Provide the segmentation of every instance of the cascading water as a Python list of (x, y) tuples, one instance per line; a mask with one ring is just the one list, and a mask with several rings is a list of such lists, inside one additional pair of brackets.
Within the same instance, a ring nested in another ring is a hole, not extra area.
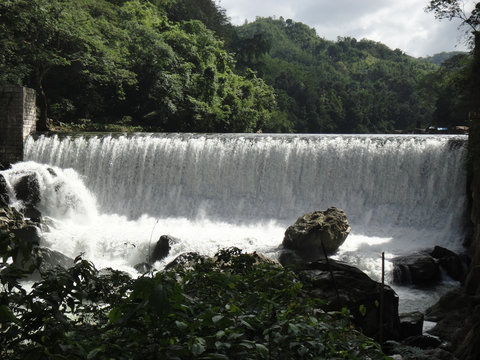
[[(16, 175), (26, 171), (39, 171), (46, 180), (42, 186), (42, 213), (56, 220), (45, 236), (48, 245), (71, 256), (82, 252), (100, 266), (114, 266), (126, 269), (148, 257), (149, 244), (165, 233), (180, 238), (163, 264), (185, 250), (212, 254), (222, 247), (237, 246), (248, 251), (259, 251), (275, 258), (286, 227), (303, 213), (335, 206), (344, 209), (353, 230), (336, 256), (359, 267), (376, 279), (380, 276), (380, 253), (385, 251), (388, 258), (438, 244), (459, 251), (463, 240), (466, 205), (466, 178), (464, 168), (466, 136), (424, 136), (267, 135), (137, 134), (133, 135), (81, 136), (50, 136), (30, 137), (25, 146), (25, 159), (32, 161), (18, 164), (6, 172), (7, 181), (13, 183)], [(78, 196), (85, 205), (62, 210), (57, 201), (49, 201), (53, 193), (63, 193), (63, 187), (47, 190), (48, 185), (56, 180), (47, 167), (53, 167), (54, 173), (79, 191)], [(89, 218), (78, 221), (77, 208), (88, 209)]]

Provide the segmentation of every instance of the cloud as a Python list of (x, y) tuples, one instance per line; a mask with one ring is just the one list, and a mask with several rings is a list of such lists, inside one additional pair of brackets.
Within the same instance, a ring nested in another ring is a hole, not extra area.
[[(459, 21), (437, 21), (432, 13), (425, 13), (424, 9), (428, 4), (429, 0), (335, 0), (302, 0), (298, 1), (280, 0), (221, 0), (217, 3), (227, 10), (227, 14), (235, 25), (242, 24), (245, 20), (254, 21), (256, 17), (280, 16), (302, 22), (316, 29), (318, 35), (330, 40), (336, 40), (338, 36), (348, 36), (360, 39), (364, 38), (375, 41), (382, 42), (393, 49), (398, 48), (412, 56), (425, 56), (444, 51), (465, 50), (465, 45), (461, 38), (462, 33), (457, 29)], [(468, 3), (471, 9), (473, 4)]]

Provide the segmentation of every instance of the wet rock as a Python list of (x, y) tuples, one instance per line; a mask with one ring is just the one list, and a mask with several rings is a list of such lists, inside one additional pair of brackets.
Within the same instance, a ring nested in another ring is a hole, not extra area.
[(171, 246), (171, 245), (179, 242), (179, 239), (169, 235), (162, 235), (157, 242), (151, 255), (149, 260), (150, 264), (152, 264), (157, 261), (161, 260), (166, 257), (168, 256)]
[(405, 339), (412, 336), (418, 336), (422, 335), (423, 331), (423, 327), (424, 317), (423, 313), (419, 312), (412, 312), (408, 313), (402, 313), (399, 315), (400, 319), (400, 338)]
[(136, 264), (134, 267), (134, 269), (138, 272), (143, 274), (149, 272), (152, 268), (153, 267), (149, 264), (145, 262), (141, 262), (143, 263)]
[(451, 353), (440, 348), (430, 349), (422, 349), (418, 347), (404, 344), (393, 341), (388, 341), (383, 344), (382, 349), (386, 355), (390, 355), (393, 359), (397, 360), (457, 360), (457, 358)]
[(403, 344), (410, 346), (416, 347), (422, 349), (433, 349), (439, 347), (441, 344), (441, 340), (438, 338), (433, 336), (427, 335), (417, 335), (415, 336), (411, 336), (403, 340), (402, 343)]
[(441, 277), (438, 263), (428, 254), (419, 253), (411, 255), (394, 258), (392, 262), (394, 266), (393, 274), (394, 276), (393, 281), (397, 284), (411, 284), (423, 286), (428, 285), (432, 285), (438, 282)]
[(38, 179), (36, 174), (29, 174), (24, 176), (14, 185), (14, 189), (17, 199), (22, 201), (26, 207), (36, 207), (40, 201), (40, 187)]
[(23, 256), (19, 256), (14, 264), (18, 268), (32, 272), (29, 276), (30, 279), (37, 280), (41, 279), (40, 274), (53, 270), (58, 267), (61, 267), (67, 269), (74, 265), (74, 260), (66, 256), (60, 252), (43, 247), (34, 247), (31, 253), (27, 257)]
[[(311, 292), (313, 297), (321, 298), (326, 301), (326, 310), (339, 310), (343, 307), (347, 307), (351, 312), (355, 325), (363, 331), (363, 333), (378, 340), (380, 336), (379, 322), (380, 318), (380, 301), (382, 289), (381, 284), (373, 280), (361, 270), (342, 262), (331, 260), (319, 260), (305, 265), (298, 273), (306, 289)], [(400, 333), (400, 324), (398, 310), (398, 295), (388, 286), (383, 286), (383, 293), (384, 302), (383, 307), (383, 339), (399, 339)]]
[(183, 253), (178, 256), (172, 261), (165, 266), (165, 269), (168, 270), (176, 267), (179, 266), (185, 269), (193, 269), (194, 266), (198, 264), (204, 263), (208, 257), (200, 255), (199, 253), (193, 252), (185, 252), (187, 253)]
[(10, 200), (7, 183), (3, 175), (1, 173), (0, 175), (0, 207), (3, 207), (8, 206)]
[(444, 269), (448, 276), (455, 280), (462, 282), (465, 278), (466, 272), (462, 262), (460, 258), (457, 254), (452, 251), (445, 248), (439, 246), (435, 246), (434, 250), (430, 253), (432, 257), (438, 260), (439, 265)]
[(284, 248), (296, 251), (301, 257), (309, 261), (318, 259), (324, 255), (323, 248), (327, 254), (332, 254), (343, 244), (351, 229), (344, 211), (335, 207), (331, 207), (325, 211), (316, 211), (305, 214), (298, 218), (295, 224), (287, 228), (283, 241)]
[(11, 229), (11, 232), (19, 239), (24, 242), (27, 242), (35, 246), (39, 245), (40, 241), (40, 235), (36, 226), (27, 224), (19, 228), (15, 228)]
[(300, 256), (297, 252), (289, 250), (283, 250), (280, 255), (279, 257), (279, 261), (282, 266), (294, 269), (299, 268), (300, 268), (306, 264), (306, 260)]
[(29, 207), (25, 209), (24, 214), (25, 217), (38, 224), (40, 224), (42, 221), (42, 216), (41, 212), (37, 209), (32, 207)]

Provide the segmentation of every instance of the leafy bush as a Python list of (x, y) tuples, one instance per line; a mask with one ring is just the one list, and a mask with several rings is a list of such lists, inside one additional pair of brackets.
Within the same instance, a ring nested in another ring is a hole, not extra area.
[(0, 307), (1, 337), (0, 357), (10, 359), (230, 359), (385, 359), (378, 345), (352, 328), (347, 311), (327, 313), (321, 310), (322, 300), (309, 298), (295, 274), (272, 263), (258, 262), (256, 257), (242, 253), (235, 248), (220, 251), (213, 259), (200, 258), (190, 264), (179, 264), (165, 271), (146, 274), (134, 280), (118, 271), (97, 271), (91, 263), (78, 257), (73, 268), (56, 270), (42, 274), (42, 281), (35, 284), (30, 292), (13, 290), (5, 279), (3, 266), (1, 279), (4, 290)]

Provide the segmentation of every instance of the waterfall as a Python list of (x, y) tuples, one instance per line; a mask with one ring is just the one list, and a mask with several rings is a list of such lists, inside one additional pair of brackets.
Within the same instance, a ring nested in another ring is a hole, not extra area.
[(205, 217), (237, 222), (262, 219), (292, 220), (304, 212), (336, 206), (345, 210), (350, 221), (363, 231), (386, 226), (429, 229), (450, 233), (462, 228), (465, 205), (465, 136), (340, 136), (238, 135), (150, 134), (128, 136), (50, 137), (28, 138), (25, 149), (26, 159), (63, 168), (72, 168), (82, 175), (87, 186), (95, 195), (100, 208), (105, 212), (120, 214), (133, 219), (145, 214), (157, 217)]
[[(71, 256), (83, 253), (99, 266), (111, 266), (130, 271), (133, 265), (146, 259), (156, 239), (164, 233), (180, 238), (160, 267), (181, 253), (189, 250), (211, 255), (222, 247), (237, 246), (247, 251), (259, 251), (276, 258), (286, 228), (305, 212), (336, 206), (345, 210), (353, 230), (335, 257), (357, 266), (378, 280), (381, 266), (379, 254), (384, 250), (388, 260), (397, 255), (439, 245), (455, 250), (461, 249), (463, 239), (467, 205), (465, 164), (467, 140), (465, 136), (323, 135), (212, 134), (111, 134), (113, 135), (37, 136), (28, 138), (24, 149), (26, 162), (14, 164), (12, 169), (2, 172), (11, 188), (24, 173), (36, 173), (40, 183), (41, 201), (39, 208), (50, 224), (44, 235), (46, 245)], [(391, 263), (387, 261), (387, 271), (391, 270)]]

